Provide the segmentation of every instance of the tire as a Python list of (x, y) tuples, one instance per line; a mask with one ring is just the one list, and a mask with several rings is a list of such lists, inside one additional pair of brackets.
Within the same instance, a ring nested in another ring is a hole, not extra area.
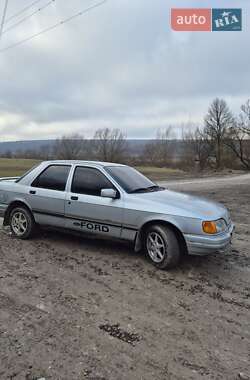
[(22, 240), (29, 239), (33, 234), (35, 230), (35, 223), (34, 218), (30, 211), (26, 208), (21, 206), (15, 208), (11, 211), (9, 221), (12, 234), (17, 238)]
[(172, 229), (166, 226), (160, 225), (151, 225), (146, 231), (144, 239), (144, 249), (147, 255), (150, 260), (157, 268), (162, 269), (169, 269), (177, 266), (180, 260), (181, 255), (180, 246), (176, 235)]

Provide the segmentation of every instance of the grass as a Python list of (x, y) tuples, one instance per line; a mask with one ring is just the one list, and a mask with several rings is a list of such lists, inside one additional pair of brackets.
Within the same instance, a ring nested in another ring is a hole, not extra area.
[(166, 180), (170, 178), (182, 177), (184, 174), (184, 172), (178, 169), (175, 169), (163, 167), (159, 167), (141, 166), (137, 166), (136, 169), (138, 170), (146, 176), (148, 177), (152, 180)]
[(20, 176), (34, 166), (40, 162), (38, 160), (28, 159), (10, 159), (0, 158), (0, 177), (16, 177)]
[[(11, 177), (20, 176), (34, 166), (40, 162), (38, 160), (30, 159), (10, 159), (0, 158), (0, 177)], [(164, 168), (145, 166), (138, 166), (137, 168), (139, 171), (153, 180), (166, 180), (172, 178), (180, 177), (184, 174), (181, 170), (168, 168)]]

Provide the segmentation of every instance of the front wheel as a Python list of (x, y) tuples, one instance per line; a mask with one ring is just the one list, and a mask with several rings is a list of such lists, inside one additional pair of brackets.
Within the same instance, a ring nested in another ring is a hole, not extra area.
[(11, 211), (10, 216), (10, 227), (13, 234), (16, 238), (21, 239), (27, 239), (31, 237), (35, 229), (35, 223), (32, 213), (24, 207), (16, 207)]
[(180, 246), (176, 235), (172, 229), (166, 226), (160, 225), (154, 225), (149, 227), (146, 231), (144, 241), (144, 250), (146, 251), (147, 255), (151, 261), (157, 268), (162, 269), (169, 269), (175, 267), (179, 262), (181, 254), (180, 250)]

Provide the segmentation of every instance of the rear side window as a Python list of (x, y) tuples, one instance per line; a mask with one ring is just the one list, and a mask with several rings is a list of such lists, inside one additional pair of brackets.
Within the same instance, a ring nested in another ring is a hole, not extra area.
[(93, 168), (81, 167), (77, 167), (74, 174), (71, 191), (73, 193), (90, 195), (97, 196), (101, 196), (101, 189), (107, 189), (114, 188), (111, 182), (107, 179), (105, 175), (98, 170)]
[(71, 167), (69, 166), (57, 165), (51, 165), (42, 172), (33, 182), (31, 186), (33, 187), (61, 191), (65, 191), (65, 189), (69, 173)]

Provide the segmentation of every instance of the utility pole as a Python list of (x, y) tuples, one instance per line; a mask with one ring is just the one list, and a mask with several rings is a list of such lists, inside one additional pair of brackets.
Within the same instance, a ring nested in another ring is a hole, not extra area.
[(0, 26), (0, 42), (1, 40), (2, 34), (4, 25), (7, 12), (8, 2), (10, 0), (5, 0), (5, 2), (3, 14)]

